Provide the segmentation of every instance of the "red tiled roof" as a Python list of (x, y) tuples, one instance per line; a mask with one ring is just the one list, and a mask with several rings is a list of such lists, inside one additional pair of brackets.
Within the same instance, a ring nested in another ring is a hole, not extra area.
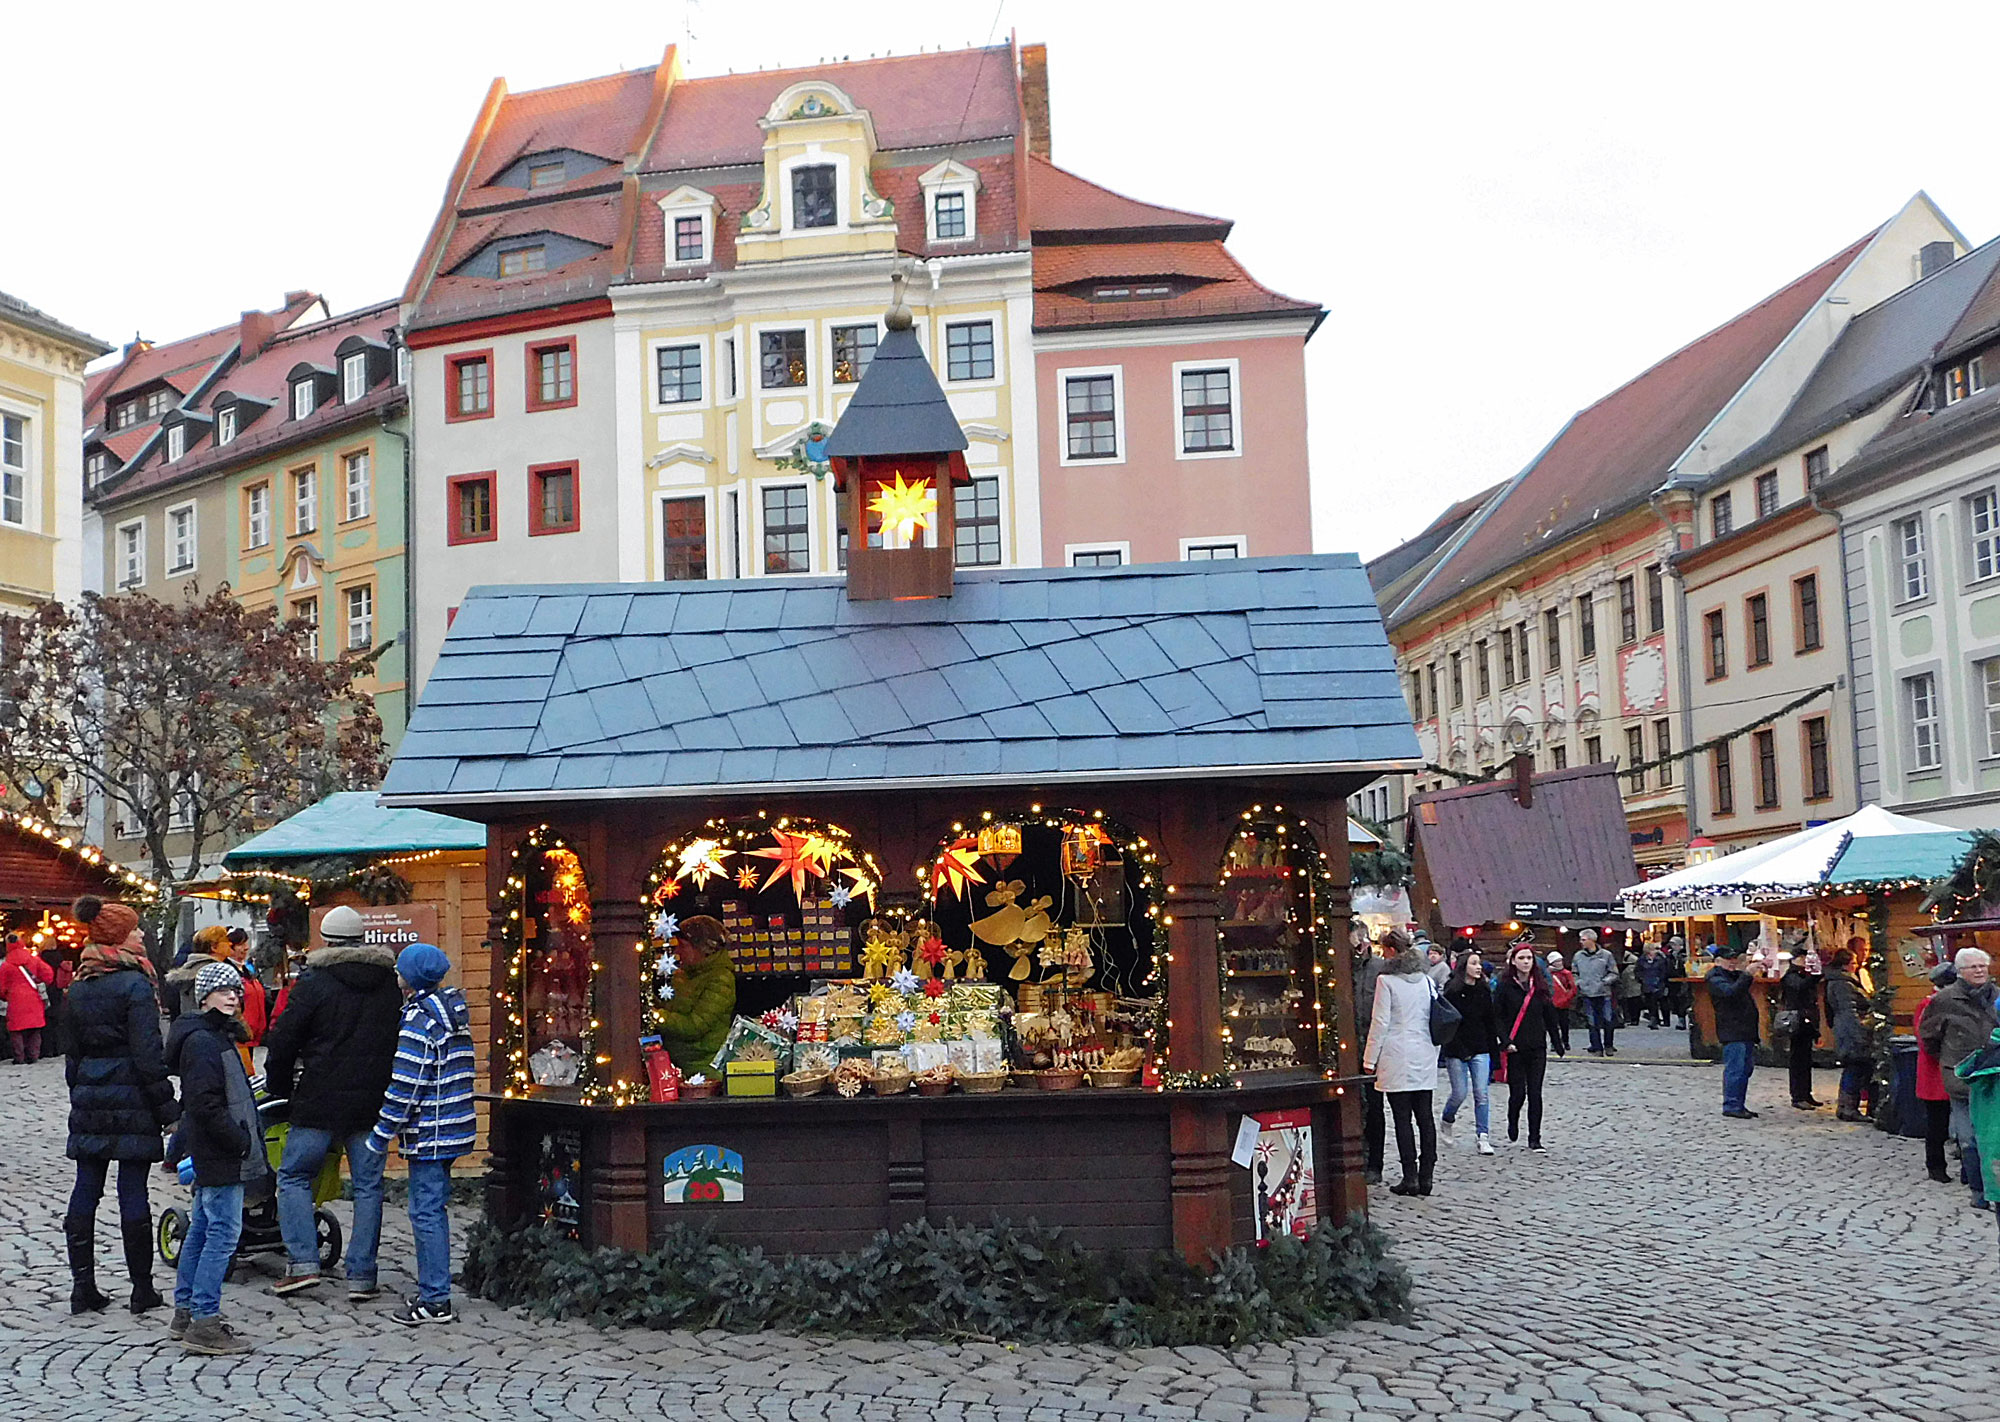
[(1034, 233), (1094, 233), (1135, 232), (1150, 229), (1192, 229), (1197, 237), (1226, 238), (1233, 224), (1229, 220), (1159, 206), (1123, 196), (1031, 155), (1028, 159), (1029, 212)]
[(613, 75), (509, 95), (501, 104), (472, 173), (469, 189), (483, 188), (508, 166), (528, 154), (569, 148), (601, 158), (615, 166), (637, 147), (652, 95), (655, 71), (652, 66)]
[(990, 47), (682, 80), (675, 85), (641, 171), (651, 173), (762, 161), (764, 135), (758, 123), (782, 91), (810, 77), (835, 85), (870, 115), (879, 149), (887, 150), (983, 140), (1014, 135), (1019, 125), (1011, 44)]
[(608, 249), (616, 245), (621, 219), (621, 203), (616, 193), (551, 201), (492, 213), (461, 217), (446, 247), (439, 271), (450, 273), (485, 244), (497, 239), (521, 236), (545, 231), (564, 234)]
[(1157, 276), (1179, 276), (1205, 281), (1229, 281), (1243, 277), (1243, 270), (1219, 242), (1141, 242), (1068, 246), (1043, 245), (1036, 248), (1034, 282), (1037, 291), (1059, 288), (1077, 283)]
[[(157, 344), (138, 352), (106, 374), (106, 378), (87, 392), (88, 400), (84, 413), (84, 426), (87, 430), (102, 425), (105, 402), (113, 396), (164, 380), (185, 395), (237, 346), (239, 322), (234, 322), (179, 340)], [(281, 330), (322, 299), (315, 293), (303, 292), (275, 312), (276, 324)]]
[[(1037, 330), (1244, 317), (1262, 314), (1317, 313), (1317, 304), (1284, 296), (1256, 283), (1218, 240), (1206, 242), (1130, 242), (1060, 246), (1037, 244), (1034, 251), (1036, 293), (1034, 325)], [(1143, 276), (1194, 277), (1199, 284), (1166, 298), (1092, 300), (1090, 293), (1063, 289), (1102, 280), (1124, 284)]]
[(1542, 548), (1551, 547), (1607, 517), (1643, 502), (1663, 482), (1671, 467), (1784, 338), (1798, 325), (1874, 236), (1873, 232), (1747, 311), (1671, 355), (1577, 415), (1444, 559), (1410, 600), (1392, 611), (1389, 624), (1394, 627), (1503, 571)]
[(128, 463), (134, 455), (154, 433), (158, 426), (156, 421), (125, 429), (100, 439), (103, 446), (117, 458), (122, 466)]
[(1512, 778), (1413, 796), (1410, 818), (1424, 877), (1438, 901), (1438, 913), (1448, 928), (1506, 922), (1514, 917), (1511, 904), (1518, 901), (1613, 903), (1621, 890), (1639, 881), (1614, 766), (1600, 765), (1533, 775), (1530, 807), (1519, 805)]

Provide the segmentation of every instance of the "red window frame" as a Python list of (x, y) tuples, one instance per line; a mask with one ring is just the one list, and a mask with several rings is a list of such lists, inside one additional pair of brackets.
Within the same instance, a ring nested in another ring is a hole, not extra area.
[[(490, 348), (458, 352), (445, 357), (446, 376), (445, 385), (445, 421), (451, 423), (492, 418), (497, 404), (497, 369), (494, 362), (494, 350)], [(459, 368), (463, 365), (482, 360), (487, 364), (489, 382), (487, 407), (482, 411), (460, 412), (458, 402)]]
[[(569, 336), (563, 338), (530, 343), (525, 347), (525, 375), (526, 409), (531, 412), (574, 407), (578, 404), (579, 382), (580, 376), (576, 337)], [(571, 364), (571, 392), (568, 398), (544, 402), (540, 397), (540, 359), (543, 354), (564, 349), (569, 352)]]
[[(528, 531), (531, 537), (577, 532), (581, 527), (581, 484), (579, 466), (574, 460), (528, 466)], [(566, 524), (548, 524), (543, 517), (542, 478), (553, 473), (568, 473), (571, 479), (573, 520)]]
[[(497, 499), (497, 471), (488, 471), (452, 476), (447, 479), (447, 544), (454, 545), (496, 541), (500, 511)], [(463, 487), (475, 483), (487, 484), (490, 515), (489, 529), (486, 533), (469, 535), (461, 533), (460, 512), (460, 491)]]

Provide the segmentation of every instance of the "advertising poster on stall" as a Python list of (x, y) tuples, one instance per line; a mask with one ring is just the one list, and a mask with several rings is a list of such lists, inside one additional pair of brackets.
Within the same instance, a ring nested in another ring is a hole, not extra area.
[(664, 1160), (664, 1200), (668, 1205), (737, 1202), (744, 1199), (744, 1162), (740, 1153), (715, 1145), (692, 1145), (669, 1153)]
[(537, 1194), (541, 1220), (561, 1228), (571, 1239), (577, 1236), (581, 1210), (577, 1192), (580, 1187), (582, 1142), (580, 1131), (574, 1128), (555, 1128), (542, 1133), (538, 1149)]
[(1285, 1234), (1301, 1237), (1308, 1236), (1317, 1217), (1311, 1119), (1309, 1108), (1258, 1114), (1253, 1118), (1259, 1126), (1252, 1157), (1255, 1239), (1260, 1245)]

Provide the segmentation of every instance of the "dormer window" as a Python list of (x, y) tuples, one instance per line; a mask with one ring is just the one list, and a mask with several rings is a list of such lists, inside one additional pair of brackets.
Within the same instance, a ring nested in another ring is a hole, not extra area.
[(941, 240), (962, 239), (968, 235), (967, 216), (967, 196), (963, 191), (938, 192), (933, 203), (933, 219), (936, 236)]
[(238, 421), (238, 412), (234, 405), (221, 408), (216, 412), (215, 435), (215, 443), (219, 446), (231, 443), (237, 437)]
[(150, 392), (145, 398), (144, 405), (145, 416), (149, 419), (157, 418), (165, 413), (171, 404), (171, 392), (163, 389)]
[(705, 252), (704, 220), (700, 215), (676, 216), (673, 223), (674, 262), (697, 263), (703, 261)]
[(498, 254), (499, 275), (503, 278), (521, 276), (545, 271), (547, 267), (547, 251), (543, 244), (505, 249)]
[(122, 402), (111, 407), (108, 419), (109, 428), (114, 431), (125, 429), (135, 425), (139, 418), (139, 402), (135, 400)]
[(342, 399), (344, 403), (352, 403), (361, 399), (366, 393), (368, 387), (367, 352), (352, 353), (342, 357), (340, 365)]
[(561, 185), (566, 179), (566, 166), (562, 160), (532, 162), (528, 168), (528, 186), (533, 190)]
[(829, 164), (813, 164), (792, 169), (792, 227), (802, 229), (836, 226), (838, 221), (838, 208), (836, 192), (836, 168)]
[(87, 487), (94, 487), (108, 477), (113, 472), (111, 456), (106, 451), (98, 450), (87, 454), (85, 458), (85, 468)]
[(177, 461), (186, 454), (186, 425), (177, 424), (168, 428), (166, 435), (166, 457), (168, 461)]
[(719, 206), (713, 195), (698, 188), (684, 185), (656, 198), (663, 225), (663, 262), (669, 266), (694, 266), (712, 261)]
[(1173, 287), (1166, 283), (1151, 283), (1151, 284), (1104, 286), (1093, 288), (1090, 299), (1101, 301), (1150, 300), (1166, 299), (1173, 295)]
[(293, 382), (291, 396), (292, 417), (297, 420), (303, 420), (313, 413), (315, 406), (315, 393), (312, 380), (308, 378)]
[(976, 171), (954, 160), (945, 160), (923, 173), (918, 180), (924, 193), (928, 241), (933, 242), (957, 242), (969, 240), (977, 235), (976, 212), (976, 194), (981, 183)]

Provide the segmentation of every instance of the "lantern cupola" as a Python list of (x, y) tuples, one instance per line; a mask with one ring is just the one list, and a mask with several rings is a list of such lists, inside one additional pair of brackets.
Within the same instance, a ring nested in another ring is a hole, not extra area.
[(915, 323), (902, 297), (904, 275), (894, 276), (892, 304), (884, 319), (886, 330), (864, 376), (825, 445), (848, 528), (847, 595), (854, 601), (951, 596), (955, 548), (955, 503), (951, 488), (971, 482), (964, 455), (968, 443), (913, 329)]

